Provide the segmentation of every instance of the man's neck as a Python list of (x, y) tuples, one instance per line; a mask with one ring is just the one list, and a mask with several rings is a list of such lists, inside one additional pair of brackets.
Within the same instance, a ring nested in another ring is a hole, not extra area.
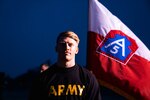
[(75, 65), (75, 61), (57, 61), (57, 65), (61, 67), (68, 68), (73, 67)]

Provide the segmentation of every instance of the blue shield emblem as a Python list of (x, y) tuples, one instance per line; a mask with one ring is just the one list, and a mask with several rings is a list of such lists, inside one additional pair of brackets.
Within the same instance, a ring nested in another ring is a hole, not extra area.
[(136, 40), (134, 40), (128, 36), (123, 33), (122, 31), (116, 30), (111, 30), (107, 35), (103, 41), (102, 42), (97, 49), (97, 53), (98, 52), (117, 61), (121, 63), (126, 64), (132, 56), (137, 49), (138, 47), (135, 41)]

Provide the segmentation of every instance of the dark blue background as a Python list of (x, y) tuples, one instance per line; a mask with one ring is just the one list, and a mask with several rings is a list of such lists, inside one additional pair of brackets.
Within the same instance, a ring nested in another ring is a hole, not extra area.
[[(38, 66), (42, 63), (49, 59), (53, 64), (56, 60), (57, 56), (55, 52), (55, 41), (58, 34), (59, 33), (66, 30), (71, 30), (77, 33), (81, 40), (79, 47), (80, 51), (76, 58), (77, 63), (82, 65), (86, 65), (86, 48), (88, 25), (88, 0), (1, 0), (0, 3), (0, 47), (1, 45), (0, 52), (0, 72), (4, 72), (12, 77), (15, 77), (24, 73), (31, 69), (32, 69)], [(150, 24), (149, 26), (150, 20), (150, 0), (100, 0), (102, 4), (106, 7), (115, 15), (125, 23), (142, 41), (146, 44), (149, 49), (150, 47), (149, 41), (150, 33)]]

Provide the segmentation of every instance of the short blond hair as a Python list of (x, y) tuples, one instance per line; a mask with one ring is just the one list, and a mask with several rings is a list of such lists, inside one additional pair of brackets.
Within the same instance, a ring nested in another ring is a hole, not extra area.
[(57, 44), (59, 42), (61, 38), (63, 38), (68, 37), (74, 39), (79, 45), (80, 40), (77, 34), (71, 31), (64, 31), (66, 32), (61, 32), (57, 38)]

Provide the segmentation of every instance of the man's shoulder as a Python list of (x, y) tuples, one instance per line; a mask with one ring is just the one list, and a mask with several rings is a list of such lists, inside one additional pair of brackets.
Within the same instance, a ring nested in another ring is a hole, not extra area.
[(84, 72), (82, 73), (91, 77), (92, 75), (93, 77), (92, 71), (89, 70), (86, 66), (82, 66), (78, 65), (79, 67), (80, 72)]

